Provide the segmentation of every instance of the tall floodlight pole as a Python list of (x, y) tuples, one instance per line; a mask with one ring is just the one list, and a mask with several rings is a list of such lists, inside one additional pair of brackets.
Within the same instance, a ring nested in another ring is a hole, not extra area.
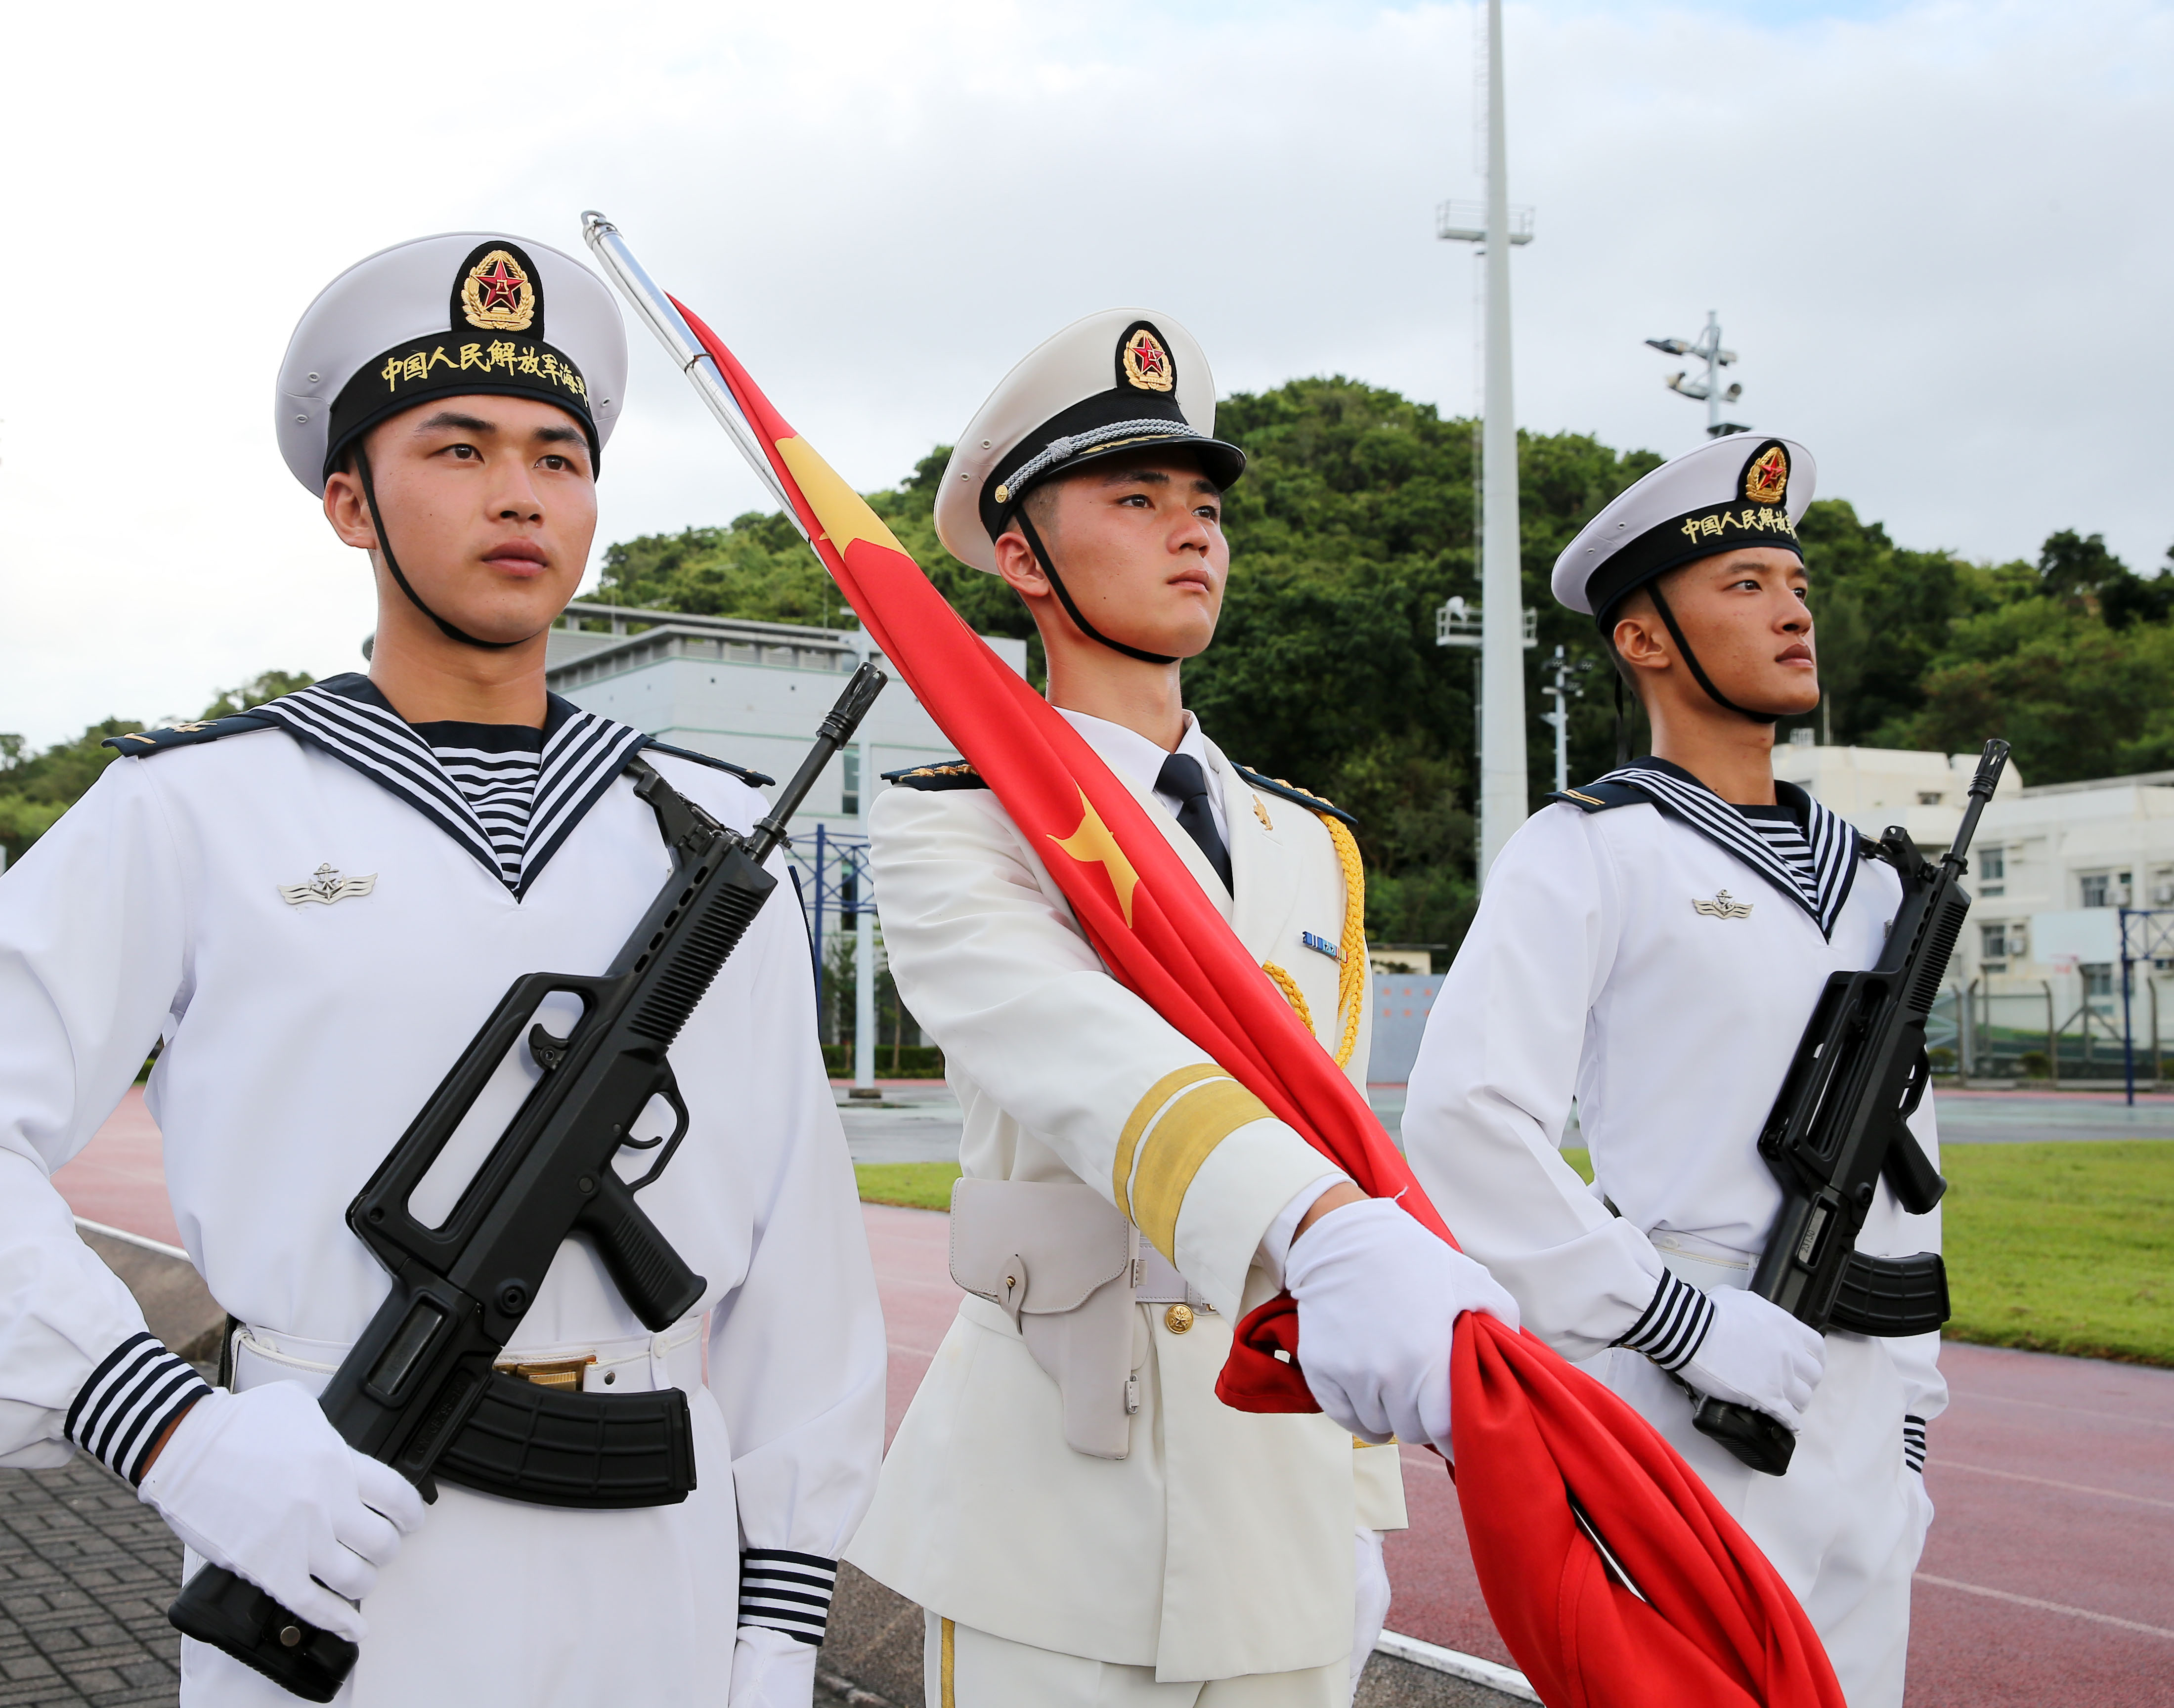
[[(1481, 468), (1481, 601), (1474, 612), (1456, 599), (1460, 619), (1478, 618), (1481, 684), (1477, 709), (1480, 754), (1479, 878), (1482, 884), (1495, 855), (1528, 814), (1525, 697), (1522, 652), (1532, 644), (1529, 613), (1522, 609), (1516, 432), (1512, 384), (1508, 251), (1533, 241), (1533, 209), (1507, 203), (1501, 0), (1489, 0), (1485, 95), (1488, 197), (1484, 210), (1469, 203), (1444, 203), (1437, 209), (1437, 236), (1481, 246), (1484, 283)], [(1470, 644), (1439, 636), (1440, 645)]]
[(1485, 259), (1485, 386), (1483, 448), (1482, 630), (1482, 743), (1479, 851), (1477, 875), (1481, 884), (1502, 846), (1528, 814), (1517, 435), (1512, 386), (1510, 294), (1511, 215), (1507, 197), (1501, 0), (1488, 0), (1488, 186)]

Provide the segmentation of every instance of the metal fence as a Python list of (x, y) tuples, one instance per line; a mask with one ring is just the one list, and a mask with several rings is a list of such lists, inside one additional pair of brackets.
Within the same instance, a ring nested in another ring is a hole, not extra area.
[[(2125, 1075), (2122, 1004), (2118, 992), (2063, 997), (2051, 981), (2005, 981), (1998, 991), (1982, 978), (1944, 990), (1928, 1017), (1928, 1041), (1936, 1070), (1980, 1079), (2039, 1079), (2051, 1082), (2119, 1080)], [(2163, 1039), (2161, 1026), (2174, 1030), (2174, 982), (2139, 966), (2134, 972), (2131, 1002), (2136, 1078), (2160, 1081), (2174, 1042)]]

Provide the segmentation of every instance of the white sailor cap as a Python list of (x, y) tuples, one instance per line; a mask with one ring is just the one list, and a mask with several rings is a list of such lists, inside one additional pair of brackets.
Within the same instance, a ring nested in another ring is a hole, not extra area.
[(1685, 563), (1744, 545), (1774, 546), (1803, 555), (1794, 527), (1814, 496), (1816, 469), (1809, 451), (1793, 441), (1745, 435), (1717, 438), (1660, 466), (1620, 495), (1583, 528), (1558, 558), (1551, 576), (1554, 596), (1569, 609), (1603, 619), (1625, 595)]
[(1186, 447), (1198, 457), (1203, 473), (1222, 489), (1236, 482), (1246, 462), (1242, 450), (1214, 438), (1215, 392), (1209, 366), (1197, 341), (1172, 319), (1140, 309), (1113, 309), (1079, 319), (1037, 347), (1009, 373), (965, 430), (944, 473), (933, 511), (939, 539), (952, 555), (976, 568), (995, 573), (993, 543), (1025, 493), (1043, 480), (1118, 452), (1146, 446)]
[(357, 437), (394, 414), (438, 396), (490, 394), (532, 397), (556, 405), (583, 426), (595, 463), (619, 413), (628, 364), (624, 327), (610, 291), (588, 268), (553, 247), (499, 235), (469, 232), (424, 237), (384, 249), (348, 268), (317, 295), (295, 327), (279, 370), (274, 420), (283, 457), (299, 481), (316, 494)]

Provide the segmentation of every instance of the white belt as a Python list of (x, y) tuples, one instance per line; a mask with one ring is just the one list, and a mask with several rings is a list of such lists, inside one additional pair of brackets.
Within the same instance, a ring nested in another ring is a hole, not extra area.
[(1719, 1286), (1748, 1289), (1755, 1264), (1755, 1256), (1694, 1235), (1674, 1231), (1652, 1235), (1652, 1242), (1668, 1268), (1680, 1278), (1705, 1290)]
[[(691, 1392), (706, 1384), (709, 1312), (690, 1316), (662, 1332), (618, 1339), (510, 1347), (500, 1353), (496, 1366), (511, 1373), (541, 1366), (578, 1367), (582, 1391), (602, 1392), (640, 1392), (675, 1388)], [(235, 1332), (233, 1348), (233, 1388), (237, 1393), (278, 1379), (299, 1382), (313, 1395), (320, 1395), (350, 1349), (349, 1344), (317, 1341), (246, 1324)]]
[(1146, 1305), (1186, 1303), (1196, 1311), (1212, 1310), (1198, 1290), (1191, 1288), (1173, 1265), (1149, 1244), (1141, 1240), (1139, 1257), (1136, 1261), (1136, 1303)]

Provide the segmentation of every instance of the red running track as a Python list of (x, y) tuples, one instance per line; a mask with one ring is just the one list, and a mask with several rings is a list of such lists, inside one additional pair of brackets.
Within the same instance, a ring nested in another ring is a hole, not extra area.
[[(2174, 1704), (2174, 1371), (1950, 1343), (1942, 1355), (1954, 1394), (1950, 1410), (1932, 1426), (1929, 1486), (1939, 1510), (1915, 1591), (1907, 1708), (2027, 1708), (2072, 1702), (2114, 1708)], [(1451, 1480), (1432, 1454), (1404, 1450), (1409, 1530), (1391, 1537), (1386, 1551), (1395, 1594), (1389, 1625), (1402, 1633), (1511, 1666), (1479, 1593)], [(865, 1211), (891, 1346), (887, 1425), (894, 1430), (955, 1312), (959, 1293), (949, 1278), (945, 1218), (935, 1213), (868, 1205)]]
[[(2028, 1708), (2070, 1701), (2110, 1708), (2174, 1704), (2174, 1371), (1952, 1344), (1942, 1354), (1955, 1397), (1932, 1430), (1928, 1484), (1939, 1509), (1916, 1589), (1907, 1708)], [(1413, 1527), (1388, 1541), (1395, 1630), (1509, 1665), (1478, 1592), (1450, 1479), (1430, 1454), (1406, 1450), (1406, 1488)], [(955, 1311), (959, 1293), (948, 1277), (947, 1219), (937, 1213), (867, 1205), (865, 1217), (886, 1316), (890, 1363), (886, 1432), (894, 1431)], [(136, 1090), (82, 1154), (55, 1177), (79, 1216), (178, 1244), (160, 1165), (159, 1134)]]

